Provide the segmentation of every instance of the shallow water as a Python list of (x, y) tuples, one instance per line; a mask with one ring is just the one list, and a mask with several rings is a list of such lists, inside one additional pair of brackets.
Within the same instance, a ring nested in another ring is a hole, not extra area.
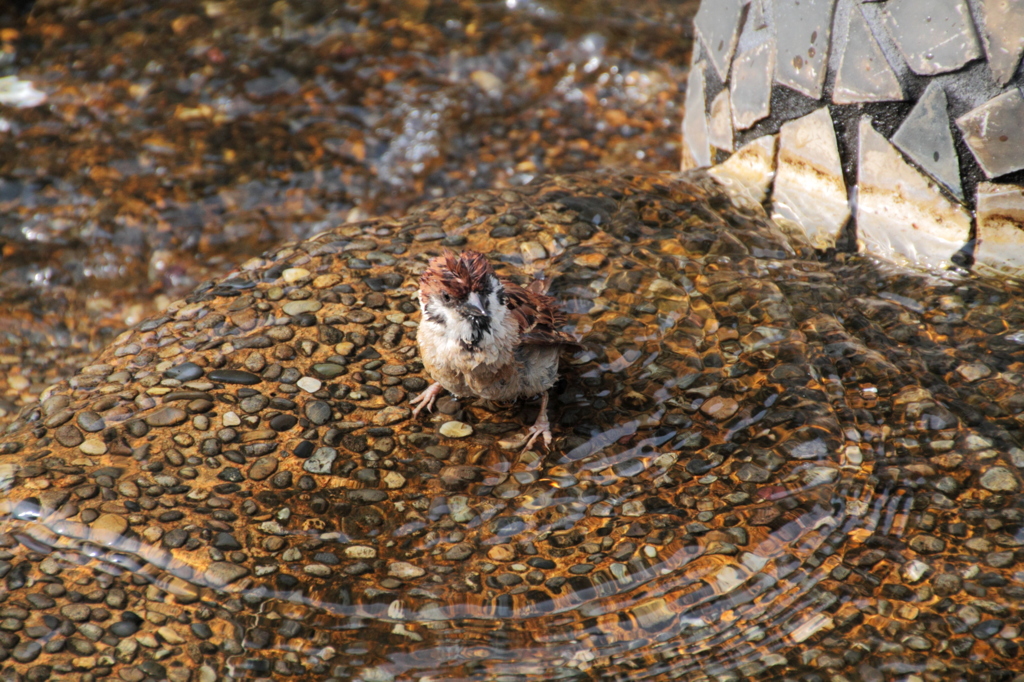
[[(407, 218), (348, 225), (250, 263), (121, 338), (93, 365), (20, 419), (0, 444), (10, 481), (3, 544), (9, 603), (33, 603), (33, 595), (53, 595), (19, 621), (39, 644), (64, 638), (55, 652), (24, 651), (30, 638), (18, 634), (23, 657), (61, 672), (90, 669), (142, 678), (285, 677), (353, 680), (1012, 679), (1020, 651), (1024, 370), (1024, 300), (1013, 283), (910, 272), (848, 256), (822, 263), (754, 213), (731, 208), (705, 177), (562, 176), (520, 189), (478, 194), (423, 207)], [(548, 274), (586, 348), (571, 359), (552, 400), (556, 444), (549, 453), (519, 452), (515, 443), (536, 409), (441, 400), (437, 416), (410, 422), (405, 399), (425, 386), (414, 347), (416, 279), (428, 256), (444, 247), (484, 249), (507, 277)], [(91, 603), (95, 661), (71, 645), (81, 631), (63, 608)], [(447, 438), (439, 427), (455, 419), (473, 428), (468, 438)], [(118, 636), (113, 625), (137, 620), (137, 632)]]
[(21, 109), (0, 105), (0, 421), (8, 421), (22, 404), (35, 400), (47, 385), (74, 372), (122, 331), (242, 261), (288, 239), (304, 238), (350, 219), (401, 212), (421, 201), (473, 189), (519, 185), (542, 173), (616, 167), (655, 171), (679, 167), (678, 110), (688, 62), (690, 17), (697, 4), (569, 2), (300, 2), (95, 0), (87, 3), (36, 3), (32, 12), (0, 31), (0, 77), (13, 74), (47, 94), (45, 105)]

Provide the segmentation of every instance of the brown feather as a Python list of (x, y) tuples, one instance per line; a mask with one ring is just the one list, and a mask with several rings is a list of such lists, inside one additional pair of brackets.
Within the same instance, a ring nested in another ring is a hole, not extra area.
[(566, 322), (566, 316), (559, 306), (556, 298), (537, 292), (545, 288), (545, 283), (541, 280), (534, 280), (526, 289), (514, 283), (502, 280), (508, 300), (508, 306), (520, 329), (520, 338), (519, 345), (563, 345), (569, 347), (579, 347), (575, 338), (558, 328)]
[(492, 267), (484, 255), (478, 252), (468, 251), (458, 254), (446, 250), (442, 255), (432, 259), (420, 279), (421, 288), (429, 294), (444, 290), (457, 300), (464, 300), (472, 291), (481, 289), (487, 276), (494, 272)]

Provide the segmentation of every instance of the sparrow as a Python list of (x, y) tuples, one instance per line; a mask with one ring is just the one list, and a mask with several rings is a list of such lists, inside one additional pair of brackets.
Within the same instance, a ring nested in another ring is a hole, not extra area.
[(546, 295), (546, 283), (538, 278), (525, 288), (497, 276), (487, 258), (482, 253), (467, 251), (457, 255), (449, 251), (431, 260), (420, 278), (418, 295), (422, 316), (416, 336), (423, 364), (434, 383), (411, 401), (414, 417), (424, 408), (429, 412), (442, 389), (458, 397), (477, 397), (500, 402), (509, 402), (525, 397), (541, 396), (540, 414), (528, 432), (525, 448), (529, 448), (539, 437), (547, 447), (553, 440), (547, 415), (548, 391), (557, 380), (560, 352), (578, 346), (576, 338), (558, 328), (567, 320), (554, 297)]

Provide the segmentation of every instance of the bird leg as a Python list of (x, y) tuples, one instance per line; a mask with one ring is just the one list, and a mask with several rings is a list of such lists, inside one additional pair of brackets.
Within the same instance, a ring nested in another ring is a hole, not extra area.
[(550, 430), (550, 424), (547, 417), (547, 411), (549, 399), (548, 393), (546, 390), (541, 397), (541, 403), (539, 415), (536, 420), (527, 433), (527, 441), (523, 448), (524, 450), (529, 449), (538, 437), (542, 438), (545, 447), (550, 447), (552, 440), (552, 434)]
[(410, 401), (410, 405), (415, 407), (412, 413), (412, 417), (416, 417), (421, 410), (425, 408), (428, 414), (430, 413), (437, 398), (443, 389), (440, 384), (435, 382), (417, 396)]

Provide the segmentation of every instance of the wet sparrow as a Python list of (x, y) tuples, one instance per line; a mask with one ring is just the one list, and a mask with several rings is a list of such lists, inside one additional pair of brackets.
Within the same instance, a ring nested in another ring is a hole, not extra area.
[(554, 298), (546, 295), (544, 281), (536, 280), (525, 288), (499, 278), (484, 255), (468, 250), (460, 255), (448, 252), (431, 260), (420, 279), (419, 299), (422, 316), (417, 335), (421, 358), (426, 369), (435, 382), (412, 401), (415, 415), (425, 408), (428, 412), (443, 388), (457, 397), (474, 396), (496, 401), (510, 402), (519, 398), (542, 395), (540, 414), (528, 433), (525, 447), (529, 448), (539, 436), (549, 446), (552, 438), (547, 417), (548, 391), (557, 379), (560, 351), (578, 345), (574, 337), (557, 329), (566, 319)]

